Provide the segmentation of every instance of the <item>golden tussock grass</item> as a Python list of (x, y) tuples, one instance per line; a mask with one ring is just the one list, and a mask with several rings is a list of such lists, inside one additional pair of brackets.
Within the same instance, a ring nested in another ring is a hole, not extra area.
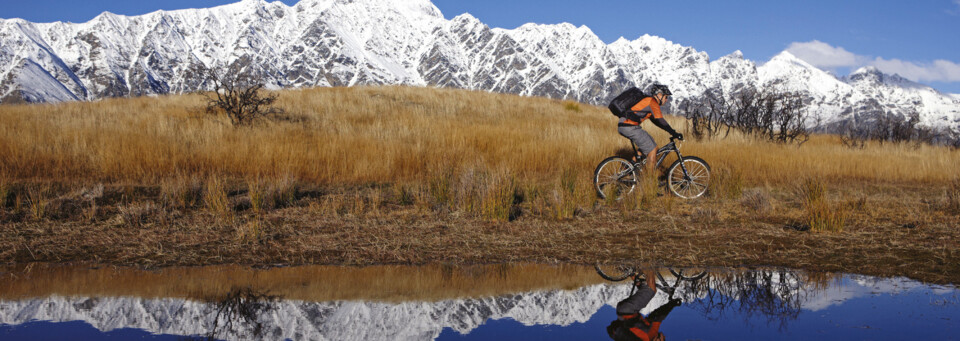
[[(956, 213), (949, 213), (960, 205), (960, 186), (949, 186), (960, 166), (960, 150), (907, 144), (869, 144), (861, 149), (845, 148), (834, 135), (815, 135), (802, 146), (775, 144), (740, 135), (682, 143), (683, 154), (702, 157), (715, 172), (708, 196), (692, 201), (674, 199), (653, 183), (644, 183), (625, 200), (598, 202), (590, 179), (598, 162), (629, 147), (605, 108), (554, 100), (448, 89), (400, 87), (357, 87), (280, 91), (278, 104), (287, 112), (279, 119), (236, 128), (222, 119), (204, 115), (201, 95), (106, 100), (69, 104), (0, 106), (0, 190), (8, 193), (0, 214), (0, 258), (9, 262), (87, 260), (124, 264), (354, 264), (419, 263), (460, 259), (464, 262), (521, 261), (589, 263), (608, 250), (623, 258), (665, 257), (685, 264), (779, 264), (837, 270), (909, 271), (908, 263), (942, 279), (941, 264), (956, 264)], [(642, 236), (663, 244), (638, 257), (620, 246), (625, 240), (639, 246)], [(81, 200), (68, 193), (102, 183), (102, 197)], [(133, 229), (110, 223), (126, 215), (142, 228)], [(783, 227), (799, 225), (836, 233), (802, 233)], [(667, 134), (644, 123), (657, 141), (666, 142)], [(678, 117), (667, 118), (681, 132), (687, 123)], [(858, 264), (866, 255), (879, 257), (866, 266)], [(886, 253), (913, 259), (890, 262)], [(791, 248), (798, 242), (819, 247)], [(900, 228), (914, 221), (919, 228)], [(29, 190), (44, 187), (42, 196)]]
[[(287, 113), (284, 119), (236, 129), (223, 120), (203, 115), (201, 95), (105, 100), (97, 102), (50, 105), (0, 106), (0, 158), (0, 172), (13, 180), (91, 179), (97, 181), (157, 184), (174, 174), (206, 177), (211, 174), (237, 178), (286, 177), (318, 184), (347, 185), (409, 181), (432, 184), (436, 201), (447, 201), (441, 184), (430, 183), (459, 175), (466, 168), (503, 171), (520, 181), (557, 181), (565, 171), (586, 177), (600, 160), (627, 144), (615, 131), (612, 116), (602, 108), (576, 104), (561, 101), (449, 89), (397, 87), (364, 87), (356, 88), (320, 88), (279, 92), (279, 104)], [(949, 181), (960, 164), (960, 153), (945, 148), (904, 145), (870, 145), (862, 149), (846, 149), (835, 136), (815, 136), (803, 146), (774, 144), (735, 134), (725, 139), (685, 143), (683, 153), (702, 157), (715, 166), (727, 167), (748, 183), (782, 182), (803, 177), (823, 178), (830, 182), (853, 180), (912, 181)], [(649, 130), (658, 141), (665, 141), (665, 133), (653, 127)], [(684, 121), (671, 117), (672, 124), (682, 129)]]
[(0, 276), (0, 299), (19, 299), (52, 295), (73, 296), (131, 296), (149, 298), (180, 297), (214, 301), (235, 288), (248, 288), (293, 300), (322, 301), (344, 300), (407, 301), (431, 301), (469, 297), (485, 297), (547, 289), (572, 289), (604, 282), (591, 267), (572, 265), (503, 264), (466, 266), (434, 265), (416, 267), (402, 266), (374, 266), (361, 268), (329, 266), (310, 266), (264, 269), (254, 269), (242, 266), (174, 267), (153, 271), (111, 267), (93, 269), (78, 267), (40, 265), (17, 269)]

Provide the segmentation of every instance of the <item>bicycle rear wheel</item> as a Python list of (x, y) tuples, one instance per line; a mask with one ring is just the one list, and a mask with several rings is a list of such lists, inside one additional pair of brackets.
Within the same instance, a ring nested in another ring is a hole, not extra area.
[(598, 262), (595, 265), (595, 269), (600, 276), (605, 279), (611, 281), (622, 281), (636, 274), (635, 268), (629, 265)]
[[(711, 172), (710, 168), (706, 161), (694, 156), (685, 156), (683, 159), (683, 167), (680, 166), (681, 160), (675, 161), (668, 169), (667, 174), (668, 188), (672, 194), (685, 199), (693, 199), (702, 196), (707, 190), (709, 185)], [(684, 167), (687, 171), (684, 175)]]
[(595, 188), (599, 197), (604, 200), (609, 197), (617, 199), (632, 192), (639, 182), (639, 178), (635, 168), (629, 160), (614, 156), (603, 160), (597, 167), (595, 171), (594, 180)]

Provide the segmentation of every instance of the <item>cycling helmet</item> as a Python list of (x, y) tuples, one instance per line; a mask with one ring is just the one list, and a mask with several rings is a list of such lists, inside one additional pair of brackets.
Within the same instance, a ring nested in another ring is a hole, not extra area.
[(672, 93), (666, 85), (660, 84), (654, 84), (651, 88), (649, 92), (652, 96), (655, 95), (662, 93), (666, 95), (672, 95)]

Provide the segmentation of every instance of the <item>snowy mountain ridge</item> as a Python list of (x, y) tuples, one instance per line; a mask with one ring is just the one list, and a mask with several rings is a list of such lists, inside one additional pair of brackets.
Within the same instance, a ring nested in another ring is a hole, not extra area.
[(257, 74), (272, 88), (390, 84), (448, 87), (574, 100), (603, 105), (628, 86), (646, 86), (655, 81), (670, 85), (679, 101), (693, 99), (709, 90), (729, 93), (746, 86), (775, 87), (806, 93), (813, 111), (826, 123), (868, 117), (879, 113), (905, 115), (915, 111), (925, 126), (960, 127), (960, 95), (944, 94), (923, 85), (867, 68), (839, 78), (784, 52), (761, 65), (745, 59), (739, 51), (712, 61), (706, 53), (648, 34), (634, 40), (620, 39), (607, 45), (586, 26), (526, 24), (514, 29), (491, 28), (467, 13), (449, 20), (428, 0), (302, 0), (293, 6), (260, 0), (244, 0), (237, 3), (210, 8), (160, 11), (138, 16), (123, 16), (106, 12), (85, 23), (33, 23), (20, 19), (0, 19), (0, 103), (93, 100), (109, 97), (191, 92), (206, 89), (209, 84), (196, 76), (198, 70), (239, 65)]

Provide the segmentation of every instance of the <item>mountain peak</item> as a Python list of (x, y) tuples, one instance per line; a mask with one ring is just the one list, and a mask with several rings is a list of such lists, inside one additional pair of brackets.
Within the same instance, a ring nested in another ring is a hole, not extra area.
[(879, 69), (874, 66), (866, 66), (858, 69), (851, 73), (850, 75), (865, 74), (882, 74), (882, 73)]
[(725, 56), (720, 57), (718, 60), (723, 59), (744, 60), (744, 56), (742, 52), (739, 50), (737, 50)]
[(780, 64), (791, 65), (805, 69), (823, 71), (818, 68), (799, 58), (787, 51), (783, 51), (775, 56), (769, 61), (765, 64)]

